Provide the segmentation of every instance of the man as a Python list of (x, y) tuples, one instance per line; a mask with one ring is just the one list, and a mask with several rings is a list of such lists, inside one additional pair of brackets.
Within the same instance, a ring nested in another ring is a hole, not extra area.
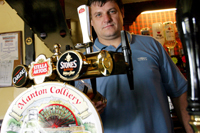
[[(97, 78), (97, 91), (107, 98), (107, 106), (101, 102), (96, 102), (96, 107), (101, 114), (101, 116), (104, 128), (104, 133), (169, 133), (173, 132), (173, 126), (169, 110), (169, 106), (167, 96), (170, 96), (174, 105), (178, 115), (188, 133), (193, 131), (188, 123), (190, 118), (186, 110), (187, 104), (186, 98), (187, 96), (187, 82), (174, 64), (161, 45), (151, 37), (136, 35), (128, 35), (132, 52), (132, 58), (134, 70), (134, 90), (130, 90), (126, 74), (116, 75), (105, 77)], [(123, 23), (124, 11), (122, 2), (119, 0), (89, 0), (88, 3), (91, 9), (91, 23), (97, 35), (94, 45), (94, 51), (106, 50), (111, 51), (120, 52), (122, 51), (121, 44), (121, 36), (120, 32), (123, 28)]]

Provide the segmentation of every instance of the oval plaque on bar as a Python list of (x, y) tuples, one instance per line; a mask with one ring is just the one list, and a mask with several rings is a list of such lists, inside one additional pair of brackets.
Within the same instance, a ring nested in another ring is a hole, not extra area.
[(103, 133), (103, 128), (101, 120), (99, 115), (89, 98), (83, 93), (71, 85), (58, 82), (48, 82), (35, 85), (32, 86), (25, 91), (20, 94), (11, 104), (7, 111), (3, 120), (1, 131), (3, 133), (18, 133), (16, 132), (23, 133), (27, 132), (40, 133), (55, 133), (59, 132), (82, 133)]

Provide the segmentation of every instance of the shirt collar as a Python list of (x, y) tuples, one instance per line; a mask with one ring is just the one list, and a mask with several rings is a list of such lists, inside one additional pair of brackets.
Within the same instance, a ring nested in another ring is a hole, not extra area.
[(105, 49), (107, 46), (104, 45), (100, 43), (98, 38), (96, 38), (95, 41), (94, 46), (97, 50), (98, 51)]
[[(116, 51), (120, 52), (118, 51), (121, 47), (121, 42), (117, 48), (116, 48), (111, 45), (110, 46), (106, 46), (100, 43), (98, 38), (97, 37), (94, 44), (94, 49), (95, 47), (96, 51), (107, 50), (111, 51), (115, 51), (118, 52)], [(127, 32), (128, 41), (129, 39), (130, 41), (129, 40), (130, 44), (132, 40), (130, 33)]]

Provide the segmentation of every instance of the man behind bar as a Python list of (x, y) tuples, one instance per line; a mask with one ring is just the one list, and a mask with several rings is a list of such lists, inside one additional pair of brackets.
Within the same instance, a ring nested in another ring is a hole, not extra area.
[[(159, 43), (151, 37), (138, 35), (128, 35), (132, 52), (132, 59), (134, 70), (134, 90), (130, 90), (128, 80), (126, 74), (116, 75), (105, 77), (97, 78), (97, 91), (107, 98), (107, 105), (106, 105), (100, 101), (94, 104), (101, 115), (104, 128), (104, 133), (169, 133), (174, 132), (172, 120), (170, 114), (169, 105), (167, 95), (171, 98), (177, 114), (185, 129), (188, 133), (193, 132), (188, 122), (190, 118), (186, 110), (187, 104), (187, 81), (172, 61), (160, 43)], [(105, 50), (117, 52), (122, 52), (121, 41), (121, 30), (123, 30), (123, 26), (124, 10), (122, 0), (89, 0), (88, 4), (91, 10), (91, 23), (97, 35), (93, 48), (96, 51)]]

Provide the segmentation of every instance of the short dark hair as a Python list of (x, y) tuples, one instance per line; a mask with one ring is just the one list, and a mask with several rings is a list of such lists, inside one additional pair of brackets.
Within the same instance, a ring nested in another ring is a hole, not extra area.
[(112, 1), (116, 2), (119, 7), (120, 11), (121, 10), (124, 8), (122, 0), (88, 0), (87, 3), (88, 6), (91, 6), (92, 4), (98, 2), (96, 3), (100, 3), (100, 6), (103, 6), (106, 2), (111, 1)]

